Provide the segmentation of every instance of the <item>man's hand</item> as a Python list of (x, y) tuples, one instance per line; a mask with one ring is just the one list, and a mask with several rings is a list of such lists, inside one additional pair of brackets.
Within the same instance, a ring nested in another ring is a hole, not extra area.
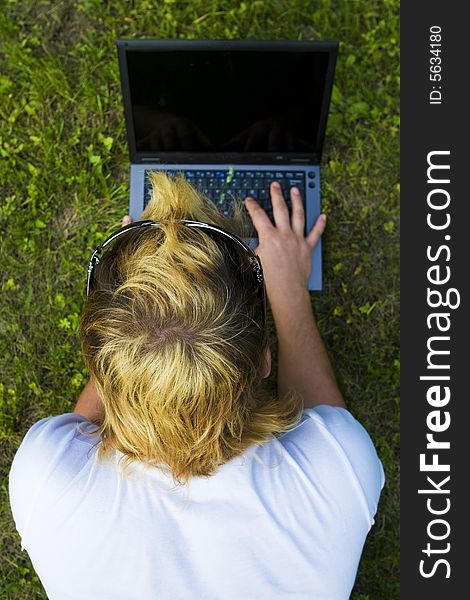
[(315, 247), (322, 235), (326, 225), (326, 215), (320, 215), (311, 231), (304, 237), (305, 216), (301, 197), (298, 188), (291, 188), (292, 215), (290, 216), (281, 188), (277, 182), (272, 182), (271, 187), (271, 196), (275, 225), (273, 225), (267, 214), (252, 197), (245, 198), (245, 204), (259, 238), (259, 244), (255, 250), (261, 261), (265, 278), (268, 296), (272, 306), (288, 301), (290, 296), (306, 290), (308, 280), (312, 266), (312, 255)]

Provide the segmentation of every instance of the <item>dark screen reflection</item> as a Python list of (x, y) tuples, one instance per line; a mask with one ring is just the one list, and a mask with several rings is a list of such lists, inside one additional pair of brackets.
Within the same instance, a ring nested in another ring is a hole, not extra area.
[(127, 58), (137, 151), (146, 152), (166, 151), (245, 152), (314, 152), (323, 97), (328, 58), (328, 52), (312, 52), (196, 51), (128, 51)]

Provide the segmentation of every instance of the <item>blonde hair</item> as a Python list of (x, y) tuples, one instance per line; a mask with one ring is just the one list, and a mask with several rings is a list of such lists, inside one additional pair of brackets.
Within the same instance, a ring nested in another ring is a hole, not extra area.
[(190, 228), (179, 222), (183, 218), (203, 221), (220, 226), (238, 235), (246, 234), (242, 203), (236, 203), (234, 219), (225, 218), (213, 203), (199, 193), (182, 177), (170, 178), (162, 171), (151, 174), (153, 196), (142, 217), (158, 222), (159, 226), (136, 229), (116, 239), (94, 269), (95, 285), (85, 303), (80, 324), (80, 336), (85, 363), (103, 403), (104, 415), (95, 432), (99, 433), (98, 458), (104, 460), (114, 449), (123, 453), (122, 475), (134, 459), (152, 466), (167, 466), (176, 482), (184, 484), (193, 476), (211, 476), (222, 465), (254, 444), (259, 444), (293, 427), (299, 422), (302, 409), (301, 399), (292, 395), (281, 399), (268, 394), (262, 384), (263, 351), (267, 343), (266, 331), (262, 326), (262, 309), (253, 272), (248, 268), (242, 268), (242, 259), (233, 241), (220, 239), (200, 229)]

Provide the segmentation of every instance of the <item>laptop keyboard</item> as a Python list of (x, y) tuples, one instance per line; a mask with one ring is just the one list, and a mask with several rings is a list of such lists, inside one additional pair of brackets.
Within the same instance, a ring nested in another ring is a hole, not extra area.
[[(250, 196), (256, 199), (266, 211), (273, 222), (272, 206), (269, 192), (271, 181), (279, 181), (290, 211), (291, 207), (290, 196), (290, 188), (294, 186), (298, 187), (305, 206), (305, 173), (301, 171), (273, 171), (239, 170), (231, 169), (229, 170), (166, 170), (167, 174), (171, 177), (181, 174), (197, 189), (214, 202), (225, 216), (230, 217), (232, 213), (232, 199), (238, 197), (243, 201), (245, 197)], [(147, 176), (150, 171), (146, 171), (144, 186), (144, 207), (149, 202), (151, 195), (151, 187)], [(313, 171), (308, 173), (310, 187), (314, 187), (313, 179), (316, 175)]]

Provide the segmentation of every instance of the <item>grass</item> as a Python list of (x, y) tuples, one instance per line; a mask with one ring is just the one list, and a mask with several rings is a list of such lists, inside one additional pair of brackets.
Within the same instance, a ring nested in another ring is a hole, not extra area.
[[(27, 429), (43, 416), (70, 412), (86, 378), (76, 335), (90, 250), (118, 225), (128, 203), (128, 160), (114, 40), (123, 37), (299, 39), (338, 39), (341, 43), (322, 169), (323, 206), (330, 219), (324, 242), (325, 291), (313, 296), (314, 307), (342, 389), (353, 414), (365, 425), (375, 442), (386, 471), (387, 480), (374, 527), (367, 540), (352, 599), (357, 600), (385, 600), (399, 598), (398, 515), (399, 374), (398, 251), (399, 186), (398, 147), (398, 0), (273, 0), (242, 2), (236, 0), (148, 1), (82, 1), (0, 0), (0, 184), (0, 252), (1, 256), (0, 335), (0, 599), (47, 598), (25, 552), (21, 552), (8, 501), (7, 477), (11, 460)], [(292, 85), (292, 93), (300, 93), (284, 74), (279, 75), (283, 85)]]

